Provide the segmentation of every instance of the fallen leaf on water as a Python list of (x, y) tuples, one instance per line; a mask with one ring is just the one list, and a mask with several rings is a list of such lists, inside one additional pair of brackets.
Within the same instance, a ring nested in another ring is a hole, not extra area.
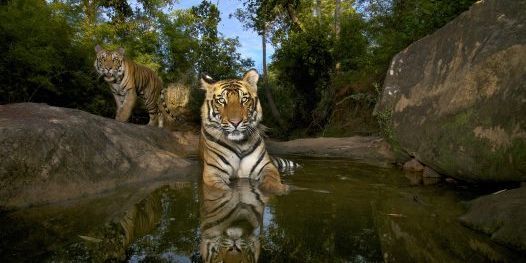
[(87, 236), (79, 235), (80, 238), (87, 241), (92, 242), (96, 242), (96, 243), (100, 242), (104, 241), (103, 240), (96, 238)]
[(400, 218), (407, 217), (405, 215), (393, 213), (391, 213), (389, 214), (386, 215), (393, 217)]
[(501, 193), (507, 191), (507, 189), (505, 189), (492, 193), (492, 195), (500, 194)]

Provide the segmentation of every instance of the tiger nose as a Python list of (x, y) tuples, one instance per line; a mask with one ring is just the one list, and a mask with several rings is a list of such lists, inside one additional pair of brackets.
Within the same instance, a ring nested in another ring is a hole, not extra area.
[(229, 119), (229, 121), (233, 126), (237, 128), (238, 125), (240, 124), (241, 120), (240, 118), (231, 118), (233, 119)]

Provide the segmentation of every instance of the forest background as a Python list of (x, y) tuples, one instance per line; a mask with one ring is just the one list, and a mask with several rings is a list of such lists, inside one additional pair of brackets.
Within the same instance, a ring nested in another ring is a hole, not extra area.
[[(239, 77), (245, 71), (255, 66), (253, 60), (241, 57), (239, 39), (226, 37), (218, 31), (220, 13), (214, 1), (204, 1), (188, 9), (180, 9), (176, 0), (0, 0), (0, 104), (23, 102), (40, 102), (55, 106), (75, 108), (112, 118), (115, 111), (114, 101), (107, 85), (96, 73), (93, 66), (95, 57), (94, 47), (98, 43), (109, 49), (124, 47), (128, 57), (155, 70), (165, 83), (184, 82), (192, 88), (191, 108), (195, 114), (192, 122), (199, 124), (199, 108), (204, 97), (198, 86), (199, 73), (206, 72), (216, 79)], [(441, 27), (473, 4), (473, 0), (232, 0), (242, 2), (244, 7), (229, 15), (243, 23), (247, 30), (254, 30), (262, 38), (263, 70), (258, 92), (264, 107), (264, 123), (270, 127), (270, 136), (284, 139), (311, 136), (340, 136), (380, 134), (390, 116), (372, 115), (391, 58), (410, 44)], [(132, 117), (133, 123), (147, 123), (148, 117), (144, 110), (136, 108)], [(269, 65), (265, 62), (267, 45), (273, 45), (275, 52)]]

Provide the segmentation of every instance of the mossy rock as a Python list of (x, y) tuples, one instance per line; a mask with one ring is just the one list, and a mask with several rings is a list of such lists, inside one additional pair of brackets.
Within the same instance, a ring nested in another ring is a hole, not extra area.
[(434, 33), (419, 40), (395, 56), (387, 73), (382, 96), (375, 109), (376, 113), (392, 112), (389, 132), (391, 141), (411, 156), (442, 174), (470, 181), (526, 181), (526, 81), (526, 12), (526, 1), (491, 0), (477, 2), (467, 11)]

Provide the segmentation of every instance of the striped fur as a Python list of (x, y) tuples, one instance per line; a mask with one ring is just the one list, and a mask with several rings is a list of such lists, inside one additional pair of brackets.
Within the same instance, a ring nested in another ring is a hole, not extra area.
[(206, 97), (201, 109), (201, 117), (202, 121), (200, 143), (200, 150), (204, 165), (203, 180), (206, 185), (228, 190), (231, 179), (238, 178), (249, 178), (259, 182), (259, 186), (264, 190), (279, 194), (284, 193), (288, 190), (288, 186), (281, 183), (279, 171), (267, 152), (263, 138), (259, 130), (259, 126), (262, 119), (262, 110), (257, 94), (257, 83), (259, 76), (256, 70), (249, 70), (242, 79), (225, 80), (214, 82), (207, 78), (201, 78), (202, 87), (206, 92)]
[(260, 244), (258, 235), (260, 234), (263, 220), (263, 213), (264, 207), (269, 198), (261, 192), (246, 179), (240, 179), (232, 186), (231, 190), (221, 190), (205, 186), (203, 188), (203, 203), (201, 209), (201, 234), (200, 251), (202, 262), (257, 262), (260, 252)]
[(289, 174), (293, 174), (297, 169), (301, 167), (298, 163), (282, 158), (274, 156), (271, 156), (272, 161), (277, 168), (281, 173)]
[(190, 87), (186, 85), (179, 83), (175, 84), (171, 83), (164, 89), (162, 89), (160, 97), (160, 107), (161, 115), (163, 119), (163, 124), (168, 127), (172, 129), (183, 130), (188, 129), (185, 122), (190, 117), (191, 113), (188, 107), (188, 103), (190, 98)]
[(142, 99), (147, 110), (150, 118), (148, 125), (157, 126), (162, 126), (162, 120), (160, 119), (159, 100), (163, 84), (161, 79), (157, 76), (155, 72), (124, 57), (124, 49), (120, 48), (116, 51), (109, 51), (102, 49), (98, 44), (95, 49), (97, 53), (95, 64), (95, 68), (99, 75), (104, 77), (105, 81), (109, 84), (117, 106), (117, 110), (115, 119), (123, 122), (127, 122), (137, 101), (137, 96)]

